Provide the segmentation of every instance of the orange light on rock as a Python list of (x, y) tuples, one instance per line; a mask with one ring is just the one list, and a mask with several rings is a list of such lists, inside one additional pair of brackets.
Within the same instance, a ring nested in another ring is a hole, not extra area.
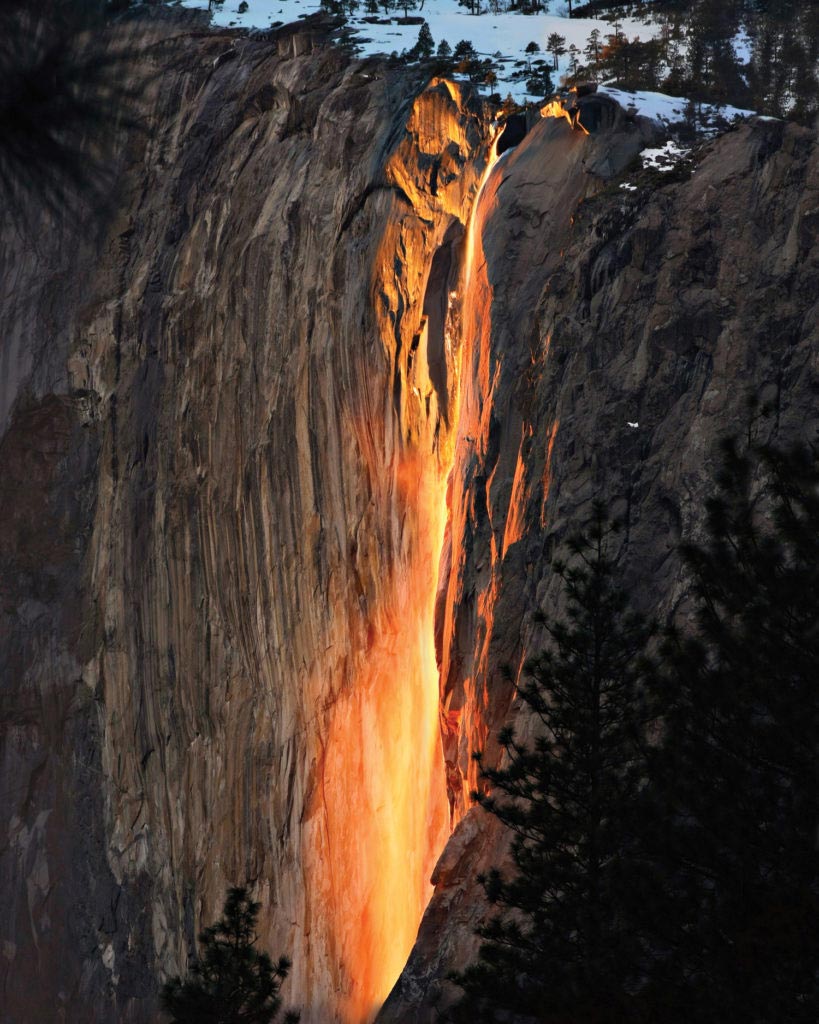
[(546, 517), (546, 509), (551, 483), (551, 467), (553, 450), (556, 437), (559, 426), (559, 420), (555, 420), (551, 425), (547, 434), (546, 453), (542, 481), (542, 492), (540, 522), (541, 526), (545, 528), (547, 520)]
[(526, 473), (525, 444), (532, 435), (532, 427), (523, 429), (516, 465), (505, 526), (502, 549), (502, 554), (504, 558), (510, 546), (518, 541), (523, 536), (524, 518), (528, 496)]
[[(453, 608), (465, 558), (463, 540), (469, 512), (464, 502), (466, 489), (462, 475), (472, 450), (484, 450), (490, 424), (484, 415), (491, 405), (482, 401), (490, 393), (499, 368), (492, 363), (490, 340), (492, 288), (487, 276), (482, 239), (482, 232), (487, 210), (494, 206), (497, 181), (491, 173), (498, 159), (496, 139), (492, 146), (472, 209), (465, 241), (465, 257), (459, 290), (461, 298), (461, 342), (459, 387), (454, 399), (456, 439), (452, 454), (449, 495), (448, 547), (445, 573), (442, 564), (443, 610), (441, 654), (441, 688), (447, 687), (454, 633)], [(446, 724), (456, 727), (443, 730), (448, 792), (453, 826), (460, 820), (469, 804), (470, 783), (459, 762), (459, 733), (472, 728), (473, 722), (461, 722), (462, 709), (475, 707), (475, 687), (481, 684), (470, 677), (456, 694), (448, 693), (445, 698)], [(481, 602), (479, 613), (484, 619), (485, 638), (490, 635), (495, 602), (491, 596)]]
[(552, 118), (565, 119), (572, 129), (582, 131), (585, 135), (589, 134), (588, 130), (584, 127), (580, 120), (580, 112), (578, 108), (568, 109), (564, 106), (561, 100), (555, 99), (544, 105), (540, 111), (542, 118)]
[(356, 685), (339, 697), (332, 710), (323, 766), (324, 791), (322, 797), (327, 826), (324, 856), (333, 878), (332, 893), (337, 905), (327, 905), (326, 913), (333, 916), (336, 950), (341, 966), (336, 1013), (346, 1024), (364, 1024), (372, 1019), (403, 969), (416, 937), (418, 925), (431, 895), (430, 876), (449, 833), (449, 814), (439, 728), (439, 690), (433, 627), (438, 555), (443, 541), (442, 493), (446, 486), (433, 459), (425, 466), (420, 458), (408, 458), (396, 467), (395, 486), (401, 493), (400, 503), (416, 509), (422, 527), (417, 542), (419, 547), (391, 589), (389, 604), (369, 611), (372, 644), (356, 675)]

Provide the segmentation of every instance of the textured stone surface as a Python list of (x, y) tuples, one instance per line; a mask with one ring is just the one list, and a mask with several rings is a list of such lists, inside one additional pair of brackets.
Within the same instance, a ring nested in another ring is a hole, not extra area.
[(265, 946), (291, 954), (295, 965), (288, 992), (310, 1022), (368, 1018), (387, 994), (411, 947), (449, 821), (440, 748), (432, 615), (443, 522), (444, 406), (453, 356), (445, 350), (441, 318), (480, 165), (485, 123), (454, 86), (434, 85), (416, 101), (409, 81), (315, 46), (311, 31), (268, 43), (181, 32), (154, 39), (144, 57), (158, 72), (145, 99), (145, 132), (123, 141), (118, 213), (99, 240), (44, 227), (39, 237), (5, 239), (0, 458), (0, 555), (3, 785), (0, 912), (3, 1021), (145, 1021), (156, 1017), (156, 989), (163, 974), (183, 968), (198, 927), (218, 914), (227, 885), (249, 882), (264, 906), (261, 931)]
[[(615, 496), (627, 518), (627, 557), (645, 605), (671, 610), (684, 590), (673, 548), (682, 530), (699, 524), (717, 435), (743, 426), (743, 389), (756, 384), (776, 404), (775, 436), (815, 436), (818, 174), (815, 134), (769, 121), (741, 128), (715, 143), (691, 180), (625, 194), (614, 180), (648, 135), (613, 109), (591, 137), (571, 130), (565, 118), (543, 120), (488, 178), (470, 238), (465, 235), (487, 148), (487, 123), (455, 87), (437, 82), (415, 99), (410, 80), (322, 49), (312, 29), (264, 42), (180, 31), (151, 40), (143, 133), (123, 140), (116, 218), (97, 233), (45, 227), (34, 237), (1, 237), (0, 378), (0, 1021), (155, 1021), (157, 980), (184, 967), (198, 927), (218, 914), (226, 885), (248, 881), (263, 904), (262, 942), (295, 960), (288, 998), (305, 1007), (304, 1024), (369, 1018), (402, 966), (433, 876), (437, 888), (410, 960), (381, 1020), (430, 1021), (444, 972), (473, 955), (472, 927), (483, 910), (473, 874), (503, 856), (503, 836), (467, 802), (472, 749), (487, 746), (513, 709), (501, 666), (517, 666), (538, 640), (530, 616), (556, 597), (548, 569), (553, 548), (601, 492)], [(433, 872), (452, 815), (459, 823)], [(439, 747), (436, 654), (442, 670)]]
[[(645, 185), (628, 193), (601, 180), (627, 165), (633, 127), (623, 121), (590, 138), (570, 131), (566, 120), (546, 120), (496, 166), (481, 198), (482, 256), (470, 297), (478, 311), (463, 340), (467, 356), (453, 489), (452, 554), (444, 626), (442, 696), (450, 728), (445, 737), (451, 789), (461, 808), (477, 782), (472, 750), (497, 757), (496, 732), (515, 712), (512, 689), (500, 670), (510, 665), (515, 673), (540, 640), (531, 618), (536, 607), (553, 612), (558, 594), (548, 566), (560, 539), (589, 513), (593, 499), (605, 496), (626, 522), (622, 556), (640, 605), (661, 615), (684, 613), (685, 586), (675, 549), (682, 535), (698, 537), (713, 475), (717, 439), (748, 430), (747, 395), (753, 389), (774, 405), (774, 416), (753, 426), (766, 440), (819, 442), (816, 372), (819, 355), (819, 148), (815, 131), (762, 120), (740, 127), (713, 143), (688, 181)], [(471, 930), (486, 910), (474, 875), (502, 858), (502, 844), (483, 811), (473, 807), (462, 819), (438, 866), (436, 888), (410, 961), (378, 1021), (425, 1022), (435, 1019), (433, 1007), (455, 995), (443, 976), (475, 955)]]

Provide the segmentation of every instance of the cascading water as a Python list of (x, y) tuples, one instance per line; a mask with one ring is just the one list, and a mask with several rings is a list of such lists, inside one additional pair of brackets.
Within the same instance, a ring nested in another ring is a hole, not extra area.
[[(491, 146), (487, 163), (472, 207), (465, 243), (465, 257), (460, 290), (461, 338), (460, 369), (452, 402), (454, 410), (452, 421), (454, 441), (450, 458), (446, 496), (447, 522), (439, 576), (436, 633), (440, 637), (438, 656), (440, 673), (442, 730), (451, 826), (455, 825), (468, 807), (470, 781), (459, 765), (459, 739), (463, 709), (475, 705), (467, 691), (477, 680), (468, 679), (453, 691), (449, 684), (454, 626), (452, 612), (457, 581), (462, 571), (465, 552), (462, 542), (467, 508), (461, 498), (466, 492), (466, 478), (472, 450), (486, 439), (488, 427), (484, 422), (480, 396), (490, 392), (490, 343), (492, 287), (487, 277), (483, 252), (482, 231), (487, 210), (493, 204), (498, 181), (493, 173), (499, 160), (496, 137)], [(490, 594), (479, 610), (485, 624), (485, 637), (488, 644), (492, 611)]]
[[(444, 780), (438, 724), (438, 675), (430, 640), (432, 636), (436, 557), (443, 533), (442, 517), (424, 519), (411, 562), (396, 579), (388, 603), (371, 617), (372, 644), (356, 677), (356, 686), (334, 706), (323, 769), (327, 841), (321, 847), (335, 878), (333, 892), (342, 905), (325, 909), (334, 916), (337, 954), (347, 973), (339, 976), (336, 1012), (342, 1021), (357, 1024), (371, 1020), (401, 972), (415, 940), (417, 928), (432, 891), (428, 880), (448, 833)], [(437, 469), (416, 458), (397, 466), (395, 486), (403, 491), (402, 502), (423, 514), (436, 508)]]
[[(471, 332), (482, 303), (488, 328), (488, 298), (483, 285), (475, 292), (481, 248), (478, 210), (497, 157), (494, 144), (473, 201), (463, 246), (464, 262), (456, 298), (450, 295), (449, 338), (439, 321), (434, 328), (445, 336), (430, 340), (429, 317), (418, 309), (420, 325), (404, 358), (399, 422), (412, 440), (393, 453), (391, 486), (394, 511), (395, 572), (376, 607), (365, 601), (370, 639), (365, 655), (355, 671), (355, 684), (340, 691), (332, 706), (320, 774), (322, 780), (320, 813), (309, 824), (308, 848), (317, 860), (306, 868), (306, 876), (323, 879), (322, 889), (311, 896), (322, 905), (317, 914), (331, 920), (331, 953), (338, 967), (332, 1016), (346, 1024), (370, 1022), (398, 978), (415, 943), (418, 927), (433, 890), (429, 880), (454, 823), (448, 802), (441, 728), (440, 679), (435, 640), (442, 577), (439, 573), (450, 534), (446, 495), (460, 435), (459, 364), (471, 358), (472, 346), (461, 341), (457, 322)], [(410, 247), (403, 250), (405, 276), (429, 281), (432, 266), (419, 267)], [(357, 561), (366, 559), (367, 537), (358, 541)], [(364, 453), (369, 443), (359, 436), (359, 449)], [(447, 394), (440, 393), (443, 376)]]

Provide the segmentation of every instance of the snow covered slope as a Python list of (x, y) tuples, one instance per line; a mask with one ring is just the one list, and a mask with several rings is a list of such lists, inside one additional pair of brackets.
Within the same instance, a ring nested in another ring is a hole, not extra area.
[[(554, 32), (564, 37), (566, 49), (574, 44), (582, 53), (593, 30), (597, 28), (603, 40), (614, 31), (614, 25), (601, 19), (568, 19), (563, 0), (547, 0), (545, 12), (529, 15), (516, 12), (491, 13), (488, 7), (482, 6), (485, 13), (473, 16), (455, 0), (424, 0), (423, 7), (410, 8), (409, 13), (427, 20), (436, 45), (445, 39), (453, 49), (461, 39), (470, 41), (481, 56), (502, 58), (496, 89), (504, 96), (508, 91), (518, 103), (537, 98), (527, 93), (525, 81), (510, 81), (514, 61), (526, 60), (526, 46), (535, 41), (544, 52), (548, 36)], [(288, 23), (320, 9), (319, 0), (246, 0), (247, 10), (240, 13), (241, 0), (227, 0), (213, 11), (214, 25), (249, 28), (266, 28), (277, 23)], [(413, 46), (418, 39), (419, 25), (398, 25), (402, 11), (391, 11), (390, 24), (368, 24), (363, 19), (368, 15), (361, 3), (349, 22), (357, 30), (361, 52), (367, 54), (400, 52)], [(658, 26), (624, 18), (618, 22), (618, 29), (629, 37), (651, 38)], [(558, 72), (552, 75), (557, 86), (559, 75), (569, 70), (568, 51), (559, 58)], [(208, 8), (207, 0), (182, 0), (183, 7)], [(552, 55), (542, 52), (533, 56), (552, 62)]]
[[(555, 87), (570, 68), (569, 48), (573, 46), (582, 54), (594, 29), (599, 32), (601, 42), (615, 32), (615, 25), (603, 19), (568, 18), (566, 4), (561, 0), (546, 0), (543, 13), (529, 14), (512, 11), (491, 13), (503, 3), (483, 3), (479, 15), (472, 14), (456, 0), (410, 0), (409, 14), (427, 21), (436, 45), (446, 40), (453, 49), (462, 40), (470, 41), (481, 57), (493, 57), (497, 63), (499, 79), (493, 90), (520, 103), (540, 99), (541, 95), (531, 94), (516, 62), (539, 59), (548, 61)], [(213, 24), (225, 27), (261, 29), (291, 22), (322, 9), (319, 0), (226, 0), (213, 8)], [(363, 55), (399, 53), (415, 46), (420, 26), (399, 24), (403, 11), (393, 10), (386, 16), (380, 8), (379, 24), (367, 23), (364, 3), (360, 3), (348, 22), (356, 33), (359, 49)], [(668, 126), (685, 119), (685, 99), (647, 91), (627, 93), (609, 87), (608, 92), (621, 103)], [(660, 34), (660, 24), (629, 19), (619, 19), (616, 29), (629, 38), (646, 40)], [(564, 37), (566, 52), (559, 56), (557, 71), (552, 68), (553, 55), (546, 52), (547, 38), (554, 33)], [(720, 118), (732, 120), (752, 113), (732, 107), (719, 109)], [(184, 7), (208, 9), (208, 0), (179, 0)], [(707, 124), (717, 112), (712, 108), (707, 108), (702, 119)], [(526, 47), (535, 42), (541, 52), (526, 54)]]

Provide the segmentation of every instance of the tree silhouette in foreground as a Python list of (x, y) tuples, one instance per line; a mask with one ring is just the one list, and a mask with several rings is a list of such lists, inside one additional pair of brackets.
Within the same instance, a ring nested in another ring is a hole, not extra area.
[(642, 696), (644, 653), (653, 628), (631, 609), (627, 595), (618, 583), (612, 546), (615, 534), (602, 506), (597, 506), (587, 532), (569, 542), (570, 562), (552, 566), (562, 581), (567, 601), (566, 618), (545, 623), (548, 639), (545, 649), (527, 665), (518, 693), (537, 735), (530, 744), (519, 741), (511, 727), (499, 734), (505, 756), (499, 768), (481, 768), (490, 793), (472, 796), (511, 829), (514, 875), (494, 870), (481, 879), (488, 899), (499, 911), (477, 932), (483, 940), (478, 961), (451, 979), (464, 989), (464, 996), (450, 1014), (454, 1021), (530, 1019), (579, 1022), (632, 1020), (628, 985), (641, 958), (629, 926), (628, 900), (640, 899), (647, 875), (633, 855), (631, 812), (645, 773), (642, 739), (647, 711)]
[[(269, 1024), (277, 1019), (281, 1007), (280, 988), (289, 971), (290, 961), (283, 956), (275, 965), (267, 954), (254, 949), (257, 939), (255, 928), (260, 905), (250, 899), (245, 888), (231, 888), (226, 899), (222, 918), (200, 934), (201, 958), (192, 965), (187, 979), (174, 978), (163, 987), (161, 998), (162, 1008), (172, 1015), (173, 1024)], [(284, 1024), (295, 1024), (300, 1019), (298, 1013), (290, 1011), (283, 1018)]]
[(665, 733), (652, 768), (655, 829), (651, 852), (666, 876), (666, 912), (647, 922), (657, 956), (647, 988), (654, 1000), (656, 1020), (675, 1021), (809, 1024), (819, 1019), (819, 463), (808, 449), (781, 450), (752, 444), (743, 452), (730, 441), (724, 447), (717, 493), (708, 504), (707, 541), (682, 548), (693, 579), (696, 626), (685, 634), (671, 633), (662, 652), (663, 666), (656, 687)]
[(702, 540), (681, 545), (690, 585), (687, 599), (653, 659), (643, 656), (650, 629), (629, 611), (626, 597), (616, 584), (601, 518), (573, 548), (573, 567), (558, 566), (568, 598), (567, 619), (550, 626), (548, 647), (532, 664), (518, 695), (540, 726), (533, 744), (523, 744), (507, 729), (500, 738), (507, 757), (499, 769), (482, 772), (492, 791), (479, 802), (512, 830), (513, 875), (493, 871), (481, 881), (498, 913), (478, 931), (483, 940), (478, 960), (455, 978), (465, 995), (450, 1016), (457, 1021), (534, 1021), (558, 1024), (625, 1021), (655, 1024), (773, 1024), (816, 1024), (819, 1013), (819, 459), (807, 448), (780, 449), (750, 442), (724, 444)]

